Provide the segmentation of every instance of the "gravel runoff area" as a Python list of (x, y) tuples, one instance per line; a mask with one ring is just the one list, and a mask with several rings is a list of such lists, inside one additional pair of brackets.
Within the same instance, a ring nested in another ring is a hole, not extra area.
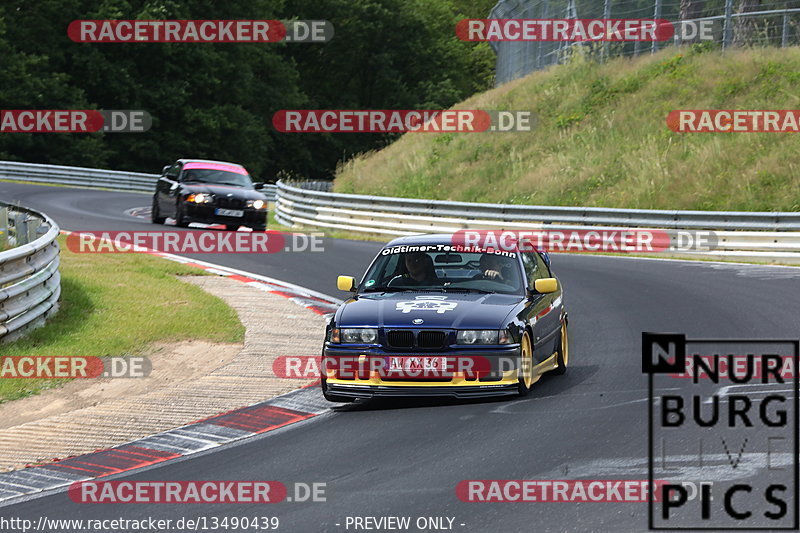
[(38, 395), (0, 405), (0, 471), (7, 471), (107, 448), (169, 429), (182, 426), (227, 411), (256, 403), (313, 383), (314, 379), (287, 379), (275, 377), (272, 366), (278, 356), (294, 355), (307, 356), (320, 354), (326, 319), (286, 298), (225, 277), (209, 276), (186, 276), (181, 278), (221, 298), (236, 311), (246, 330), (244, 344), (218, 344), (196, 341), (157, 346), (149, 354), (153, 367), (150, 376), (145, 378), (74, 380), (63, 387), (45, 391)]

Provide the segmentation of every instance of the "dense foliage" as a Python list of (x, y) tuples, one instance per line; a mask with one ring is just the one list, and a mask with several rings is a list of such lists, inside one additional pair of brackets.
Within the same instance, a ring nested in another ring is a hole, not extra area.
[[(454, 27), (457, 19), (485, 17), (495, 1), (473, 0), (228, 0), (222, 3), (211, 0), (5, 0), (0, 6), (0, 108), (5, 109), (144, 109), (154, 117), (150, 132), (135, 134), (0, 134), (0, 159), (155, 172), (176, 157), (203, 157), (241, 162), (256, 176), (268, 180), (282, 174), (310, 177), (330, 177), (337, 164), (355, 154), (383, 146), (393, 138), (376, 134), (280, 134), (272, 128), (271, 117), (276, 110), (299, 108), (445, 108), (491, 85), (494, 55), (486, 44), (463, 43), (455, 38)], [(286, 19), (329, 19), (335, 27), (335, 38), (327, 44), (203, 44), (175, 43), (88, 44), (71, 42), (66, 34), (69, 22), (79, 19)]]

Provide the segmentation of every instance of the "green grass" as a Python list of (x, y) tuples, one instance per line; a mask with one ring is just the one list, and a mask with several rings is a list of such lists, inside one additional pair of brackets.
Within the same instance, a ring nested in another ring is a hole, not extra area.
[(537, 73), (475, 96), (455, 107), (466, 109), (532, 110), (539, 116), (538, 129), (529, 133), (408, 133), (385, 149), (357, 157), (340, 168), (335, 183), (336, 192), (499, 203), (667, 209), (800, 211), (800, 136), (788, 133), (733, 134), (673, 133), (666, 126), (667, 113), (676, 109), (797, 109), (800, 105), (800, 49), (738, 49), (724, 53), (701, 46), (681, 49), (673, 48), (631, 59), (619, 58), (602, 65), (576, 57), (568, 64)]
[[(145, 254), (74, 254), (66, 248), (62, 237), (61, 263), (62, 291), (59, 311), (45, 326), (12, 343), (0, 345), (0, 354), (7, 356), (123, 356), (144, 354), (153, 343), (198, 340), (224, 343), (241, 342), (245, 331), (234, 310), (218, 298), (193, 285), (177, 280), (176, 275), (198, 275), (199, 270)], [(60, 384), (65, 380), (14, 379), (0, 379), (0, 402), (17, 399)]]

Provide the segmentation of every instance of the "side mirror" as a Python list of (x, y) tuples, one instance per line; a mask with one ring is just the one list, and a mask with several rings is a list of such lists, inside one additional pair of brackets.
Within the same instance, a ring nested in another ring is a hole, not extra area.
[(257, 183), (253, 183), (254, 189), (259, 190), (265, 189), (264, 188), (264, 183), (259, 182)]
[(535, 293), (544, 294), (552, 293), (558, 291), (558, 282), (556, 278), (545, 278), (535, 280), (534, 285), (534, 289)]
[(351, 292), (355, 292), (356, 288), (356, 281), (354, 277), (348, 276), (338, 276), (337, 281), (337, 288), (342, 291)]

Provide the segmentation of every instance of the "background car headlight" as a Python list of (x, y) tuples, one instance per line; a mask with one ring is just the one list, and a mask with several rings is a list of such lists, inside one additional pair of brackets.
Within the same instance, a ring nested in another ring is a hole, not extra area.
[(374, 343), (377, 338), (377, 329), (369, 328), (348, 328), (344, 329), (341, 329), (341, 336), (342, 342), (346, 343), (361, 344), (359, 343), (368, 344)]
[(186, 199), (187, 202), (195, 203), (199, 204), (206, 203), (210, 203), (213, 198), (211, 195), (200, 193), (195, 194), (190, 194)]
[(507, 331), (493, 330), (463, 330), (457, 332), (456, 337), (457, 344), (476, 345), (486, 345), (505, 344), (509, 342), (509, 336)]
[(264, 201), (259, 199), (260, 200), (251, 200), (247, 201), (246, 206), (248, 207), (252, 207), (256, 209), (262, 209), (266, 204)]

